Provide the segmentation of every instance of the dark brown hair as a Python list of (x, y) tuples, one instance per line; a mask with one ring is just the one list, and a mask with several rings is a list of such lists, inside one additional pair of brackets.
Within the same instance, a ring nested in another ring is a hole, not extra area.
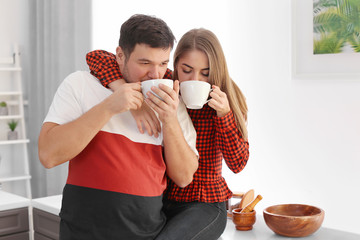
[(153, 48), (159, 48), (168, 49), (169, 47), (172, 49), (174, 45), (175, 38), (171, 30), (166, 23), (162, 20), (158, 18), (151, 16), (140, 14), (136, 14), (131, 17), (125, 22), (122, 25), (120, 31), (119, 45), (125, 53), (125, 57), (128, 58), (134, 49), (136, 44), (146, 44)]

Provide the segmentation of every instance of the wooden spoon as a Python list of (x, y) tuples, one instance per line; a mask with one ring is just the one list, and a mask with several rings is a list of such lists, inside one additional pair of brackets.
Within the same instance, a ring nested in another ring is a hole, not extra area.
[(252, 189), (248, 191), (243, 195), (243, 196), (239, 204), (239, 208), (243, 208), (253, 201), (255, 197), (254, 196), (254, 190)]
[(228, 199), (229, 209), (227, 215), (228, 218), (232, 218), (232, 210), (236, 208), (243, 208), (248, 205), (248, 204), (254, 200), (254, 190), (252, 189), (245, 193), (241, 192), (233, 192), (233, 198), (241, 198), (241, 201), (235, 204), (231, 205), (231, 198), (230, 201)]

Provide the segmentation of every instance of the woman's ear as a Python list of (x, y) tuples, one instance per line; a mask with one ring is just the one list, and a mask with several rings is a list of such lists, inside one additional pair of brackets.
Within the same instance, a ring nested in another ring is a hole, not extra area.
[(124, 66), (125, 62), (125, 54), (120, 46), (119, 45), (116, 49), (116, 60), (119, 66), (119, 67)]

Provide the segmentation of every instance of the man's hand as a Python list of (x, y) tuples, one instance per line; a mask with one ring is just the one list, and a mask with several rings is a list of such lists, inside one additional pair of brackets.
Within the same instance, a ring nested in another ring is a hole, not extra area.
[[(158, 135), (161, 131), (161, 127), (160, 122), (155, 113), (146, 103), (143, 103), (140, 108), (136, 109), (130, 109), (130, 111), (132, 115), (135, 120), (140, 133), (144, 134), (144, 127), (147, 132), (148, 132), (149, 136), (155, 135), (153, 136), (158, 137)], [(112, 82), (108, 85), (111, 90), (115, 92), (116, 91), (124, 84), (126, 84), (126, 82), (123, 78)]]
[(179, 82), (177, 79), (174, 83), (174, 90), (163, 84), (159, 84), (159, 88), (155, 87), (152, 87), (151, 90), (164, 100), (162, 100), (157, 97), (149, 91), (147, 94), (148, 98), (145, 100), (149, 105), (151, 107), (158, 113), (160, 120), (163, 124), (165, 124), (175, 120), (177, 121), (177, 108), (179, 104)]
[(138, 83), (127, 83), (123, 84), (116, 90), (106, 99), (104, 101), (107, 105), (107, 109), (114, 114), (120, 113), (123, 112), (130, 110), (135, 110), (140, 108), (143, 102), (143, 96), (141, 92), (141, 87), (140, 82), (136, 82)]

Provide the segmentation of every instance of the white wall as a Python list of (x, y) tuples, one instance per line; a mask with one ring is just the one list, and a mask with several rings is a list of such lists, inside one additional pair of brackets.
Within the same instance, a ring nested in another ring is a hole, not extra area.
[(13, 43), (16, 42), (20, 44), (28, 40), (27, 36), (28, 30), (24, 25), (27, 19), (28, 15), (26, 9), (28, 7), (26, 1), (16, 0), (11, 1), (5, 0), (0, 0), (0, 32), (1, 36), (0, 41), (0, 56), (7, 56), (12, 54), (14, 52), (7, 46), (12, 46)]
[[(290, 0), (259, 0), (255, 1), (229, 0), (220, 5), (218, 1), (178, 1), (173, 3), (169, 1), (133, 1), (126, 3), (114, 0), (94, 0), (94, 49), (115, 50), (121, 23), (135, 13), (143, 13), (155, 15), (164, 19), (171, 26), (178, 40), (189, 29), (197, 27), (206, 27), (218, 35), (226, 54), (231, 75), (237, 82), (247, 97), (249, 110), (250, 159), (245, 169), (237, 176), (224, 169), (224, 174), (232, 190), (244, 191), (253, 188), (256, 194), (261, 194), (264, 198), (256, 207), (259, 214), (266, 206), (282, 203), (303, 203), (315, 205), (324, 209), (326, 214), (323, 226), (360, 233), (357, 216), (360, 215), (360, 192), (359, 188), (360, 178), (360, 81), (339, 79), (325, 80), (308, 79), (304, 80), (292, 79), (291, 75)], [(15, 41), (26, 46), (28, 28), (24, 19), (27, 8), (25, 0), (0, 0), (0, 55), (7, 54), (9, 45)]]
[[(29, 31), (26, 22), (28, 20), (27, 1), (21, 0), (0, 0), (0, 57), (11, 57), (14, 52), (14, 43), (17, 43), (21, 52), (22, 50), (29, 40), (28, 35)], [(0, 156), (2, 159), (0, 166), (0, 173), (5, 175), (17, 172), (23, 172), (23, 166), (15, 166), (14, 162), (18, 163), (23, 161), (16, 161), (23, 158), (23, 149), (21, 145), (15, 146), (3, 145), (0, 149)], [(26, 196), (25, 181), (17, 181), (13, 182), (8, 182), (3, 184), (3, 189), (10, 189), (15, 193)], [(2, 92), (5, 89), (13, 89), (13, 84), (6, 80), (13, 78), (14, 75), (7, 72), (0, 72), (0, 81)], [(23, 79), (28, 69), (28, 65), (24, 64), (24, 60), (30, 56), (26, 54), (22, 54), (21, 59), (23, 71), (21, 72)], [(5, 121), (1, 121), (1, 139), (6, 139), (5, 135), (8, 129)], [(25, 119), (26, 117), (27, 106), (25, 104)], [(23, 89), (26, 89), (26, 83), (23, 83)], [(27, 101), (27, 96), (25, 92), (25, 99)]]
[(94, 49), (104, 49), (114, 52), (118, 40), (120, 25), (133, 14), (140, 13), (155, 15), (163, 19), (169, 24), (178, 40), (187, 30), (197, 27), (205, 27), (216, 33), (223, 45), (231, 74), (247, 97), (249, 112), (250, 159), (244, 171), (237, 175), (224, 168), (224, 174), (232, 190), (244, 191), (254, 188), (256, 194), (260, 194), (264, 197), (257, 207), (258, 212), (270, 205), (284, 203), (301, 203), (314, 205), (323, 208), (326, 214), (323, 226), (360, 233), (357, 217), (360, 213), (360, 173), (360, 81), (336, 79), (328, 80), (307, 79), (303, 80), (293, 79), (291, 75), (291, 8), (289, 0), (263, 0), (251, 1), (241, 0), (215, 1), (200, 1), (186, 0), (172, 4), (168, 1), (133, 1), (127, 4), (119, 4), (116, 0), (110, 1), (94, 0), (93, 10), (94, 38)]

